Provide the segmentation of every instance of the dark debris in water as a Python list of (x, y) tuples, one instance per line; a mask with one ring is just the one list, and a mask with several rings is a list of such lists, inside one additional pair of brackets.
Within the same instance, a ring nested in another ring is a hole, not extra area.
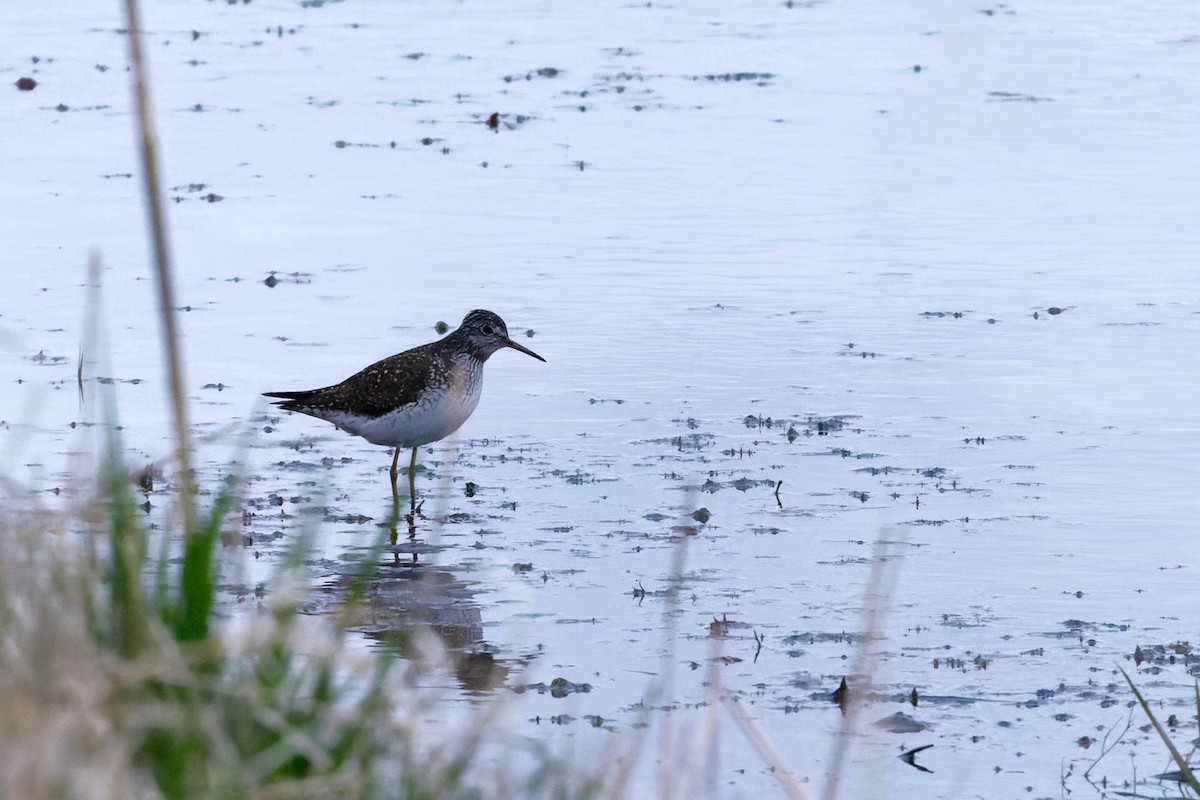
[(691, 433), (673, 437), (662, 437), (639, 441), (635, 444), (668, 445), (682, 452), (696, 452), (713, 447), (716, 441), (715, 435), (708, 433)]
[(373, 521), (372, 517), (361, 514), (334, 514), (330, 513), (325, 516), (324, 521), (332, 523), (340, 523), (358, 525), (363, 525)]
[(783, 637), (782, 641), (785, 646), (810, 645), (821, 643), (853, 643), (857, 638), (854, 634), (844, 631), (839, 632), (812, 632), (798, 633)]
[(946, 669), (961, 672), (966, 672), (970, 670), (986, 670), (992, 661), (979, 653), (969, 658), (949, 656), (933, 658), (932, 665), (934, 669)]
[(744, 633), (754, 630), (754, 626), (750, 623), (736, 620), (730, 620), (726, 614), (722, 614), (720, 618), (715, 617), (708, 623), (708, 634), (709, 638), (727, 638), (739, 631)]
[(848, 343), (845, 349), (838, 354), (844, 356), (853, 356), (862, 359), (873, 359), (879, 357), (879, 353), (875, 351), (856, 349), (855, 343)]
[(533, 118), (527, 115), (494, 112), (483, 119), (483, 122), (490, 130), (498, 132), (502, 126), (505, 130), (514, 130), (530, 121)]
[(540, 694), (548, 693), (554, 698), (564, 698), (572, 694), (589, 693), (593, 687), (585, 682), (573, 682), (561, 677), (556, 677), (548, 684), (541, 682), (513, 687), (513, 691), (519, 694), (529, 691), (534, 691)]
[(1045, 97), (1041, 97), (1024, 93), (1004, 91), (992, 91), (988, 93), (987, 97), (990, 102), (1049, 102), (1053, 98)]
[(731, 488), (744, 492), (756, 487), (766, 487), (774, 491), (777, 483), (772, 479), (753, 479), (742, 477), (726, 482), (717, 481), (710, 477), (701, 485), (697, 487), (691, 487), (710, 494), (725, 488)]
[(353, 459), (346, 458), (336, 459), (326, 457), (317, 462), (296, 460), (274, 462), (272, 466), (281, 471), (308, 473), (332, 469), (337, 464), (353, 463)]
[(385, 143), (373, 142), (353, 142), (340, 139), (335, 141), (331, 144), (337, 149), (357, 148), (362, 149), (396, 149), (396, 141), (390, 141)]
[[(56, 365), (66, 363), (69, 358), (62, 356), (47, 355), (44, 350), (40, 350), (37, 354), (25, 357), (25, 360), (38, 365)], [(113, 379), (109, 379), (110, 384)]]
[(558, 469), (550, 471), (550, 475), (561, 478), (570, 485), (580, 485), (604, 482), (612, 482), (620, 480), (616, 477), (601, 478), (591, 473), (588, 473), (581, 470), (565, 470)]
[(551, 67), (544, 67), (521, 74), (505, 75), (503, 80), (509, 83), (520, 80), (531, 81), (537, 78), (542, 78), (546, 79), (559, 77), (563, 72), (557, 68)]
[(942, 624), (954, 628), (977, 628), (986, 626), (990, 620), (986, 620), (977, 614), (972, 614), (968, 615), (948, 612), (942, 614)]
[(911, 475), (923, 478), (934, 479), (941, 479), (947, 477), (947, 470), (943, 468), (913, 468), (889, 466), (870, 466), (866, 467), (860, 467), (853, 470), (854, 474), (861, 474), (873, 477), (896, 475)]
[(751, 414), (743, 417), (743, 426), (752, 429), (767, 430), (776, 429), (783, 430), (789, 441), (793, 441), (801, 435), (808, 436), (816, 435), (823, 436), (842, 431), (861, 433), (861, 428), (850, 428), (852, 422), (861, 418), (856, 415), (836, 415), (828, 416), (810, 415), (802, 419), (766, 416), (759, 414)]
[(893, 733), (914, 733), (923, 731), (929, 726), (902, 712), (896, 713), (878, 720), (873, 724), (878, 728)]
[(846, 448), (828, 448), (830, 449), (818, 452), (809, 453), (806, 455), (821, 456), (832, 456), (844, 459), (864, 460), (882, 458), (882, 454), (870, 452), (856, 452)]
[(1188, 642), (1172, 642), (1174, 643), (1148, 645), (1144, 647), (1136, 646), (1132, 658), (1136, 666), (1140, 667), (1144, 664), (1160, 670), (1165, 667), (1180, 665), (1184, 666), (1191, 675), (1200, 677), (1200, 659), (1197, 655), (1194, 647)]
[(87, 106), (79, 106), (73, 107), (69, 106), (64, 103), (60, 103), (52, 108), (53, 110), (62, 113), (70, 111), (94, 111), (107, 110), (110, 106), (106, 104)]
[(197, 199), (210, 203), (220, 202), (226, 198), (211, 191), (203, 194), (199, 194), (209, 188), (207, 184), (203, 183), (190, 183), (171, 187), (170, 190), (174, 193), (171, 197), (171, 200), (176, 203), (186, 202), (187, 198), (183, 195), (198, 195)]
[(1129, 625), (1125, 623), (1110, 623), (1092, 622), (1076, 619), (1067, 619), (1062, 624), (1068, 633), (1078, 635), (1092, 631), (1103, 631), (1124, 632), (1129, 630)]
[(724, 73), (686, 76), (693, 81), (717, 82), (730, 83), (751, 82), (759, 86), (765, 86), (775, 77), (772, 73), (762, 72), (728, 72)]
[(306, 285), (312, 283), (313, 277), (311, 273), (303, 272), (278, 273), (272, 269), (262, 283), (269, 288), (273, 288), (282, 283), (287, 283), (299, 285)]

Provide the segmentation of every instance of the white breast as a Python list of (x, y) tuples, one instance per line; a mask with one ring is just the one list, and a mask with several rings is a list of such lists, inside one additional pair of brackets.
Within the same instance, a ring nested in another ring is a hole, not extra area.
[(337, 426), (374, 444), (393, 447), (411, 448), (437, 441), (456, 431), (469, 417), (477, 406), (481, 395), (481, 365), (468, 359), (452, 363), (449, 379), (445, 385), (426, 392), (419, 402), (403, 406), (376, 418), (351, 417), (345, 414), (331, 414), (325, 418)]

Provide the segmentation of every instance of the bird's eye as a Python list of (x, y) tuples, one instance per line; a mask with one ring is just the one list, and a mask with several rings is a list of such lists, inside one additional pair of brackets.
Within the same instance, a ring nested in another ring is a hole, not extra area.
[(493, 335), (493, 329), (490, 325), (486, 325), (481, 328), (481, 331), (486, 335)]

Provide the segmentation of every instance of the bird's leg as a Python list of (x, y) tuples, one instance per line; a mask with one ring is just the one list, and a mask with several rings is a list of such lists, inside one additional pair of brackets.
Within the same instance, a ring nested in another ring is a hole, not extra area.
[(398, 446), (395, 450), (393, 461), (390, 472), (391, 485), (393, 492), (393, 498), (398, 501), (398, 489), (397, 485), (398, 469), (398, 461), (401, 451)]
[(415, 485), (415, 472), (417, 460), (417, 454), (418, 450), (414, 446), (409, 468), (410, 500), (411, 505), (410, 507), (412, 512), (416, 512)]

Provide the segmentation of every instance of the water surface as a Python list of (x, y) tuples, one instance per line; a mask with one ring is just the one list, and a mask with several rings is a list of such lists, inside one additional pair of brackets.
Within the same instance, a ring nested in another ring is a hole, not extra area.
[[(488, 362), (483, 403), (456, 436), (421, 453), (424, 512), (411, 542), (402, 523), (380, 569), (367, 642), (402, 652), (415, 623), (439, 632), (453, 656), (444, 686), (447, 716), (458, 703), (505, 695), (518, 733), (587, 752), (609, 745), (644, 719), (695, 726), (718, 690), (740, 699), (799, 777), (822, 787), (842, 714), (829, 697), (868, 649), (873, 697), (844, 773), (845, 796), (1058, 797), (1104, 793), (1083, 777), (1109, 731), (1118, 743), (1090, 773), (1113, 788), (1167, 765), (1115, 666), (1133, 669), (1165, 710), (1187, 717), (1195, 666), (1198, 17), (1179, 7), (1058, 3), (1052, 9), (925, 3), (919, 9), (859, 9), (842, 3), (559, 4), (149, 3), (146, 14), (171, 212), (195, 429), (208, 479), (245, 475), (248, 543), (229, 575), (231, 598), (262, 583), (313, 514), (320, 520), (313, 609), (336, 600), (336, 581), (374, 542), (391, 506), (383, 451), (315, 420), (273, 413), (258, 393), (334, 383), (375, 359), (434, 338), (475, 306), (498, 311), (547, 364), (504, 351)], [(122, 43), (114, 10), (66, 2), (1, 10), (6, 294), (0, 304), (8, 476), (56, 503), (50, 489), (78, 484), (74, 454), (89, 450), (95, 402), (80, 404), (74, 381), (81, 342), (89, 360), (89, 385), (114, 385), (134, 461), (168, 454), (164, 383), (147, 273)], [(709, 795), (748, 797), (774, 788), (774, 778), (725, 717), (718, 760), (699, 775)], [(84, 263), (94, 249), (102, 258), (105, 339), (112, 355), (86, 345)], [(871, 724), (902, 711), (921, 725), (910, 733)], [(882, 638), (871, 648), (859, 636), (875, 608)], [(922, 773), (894, 757), (923, 744)], [(683, 547), (678, 603), (671, 599), (672, 567)]]

